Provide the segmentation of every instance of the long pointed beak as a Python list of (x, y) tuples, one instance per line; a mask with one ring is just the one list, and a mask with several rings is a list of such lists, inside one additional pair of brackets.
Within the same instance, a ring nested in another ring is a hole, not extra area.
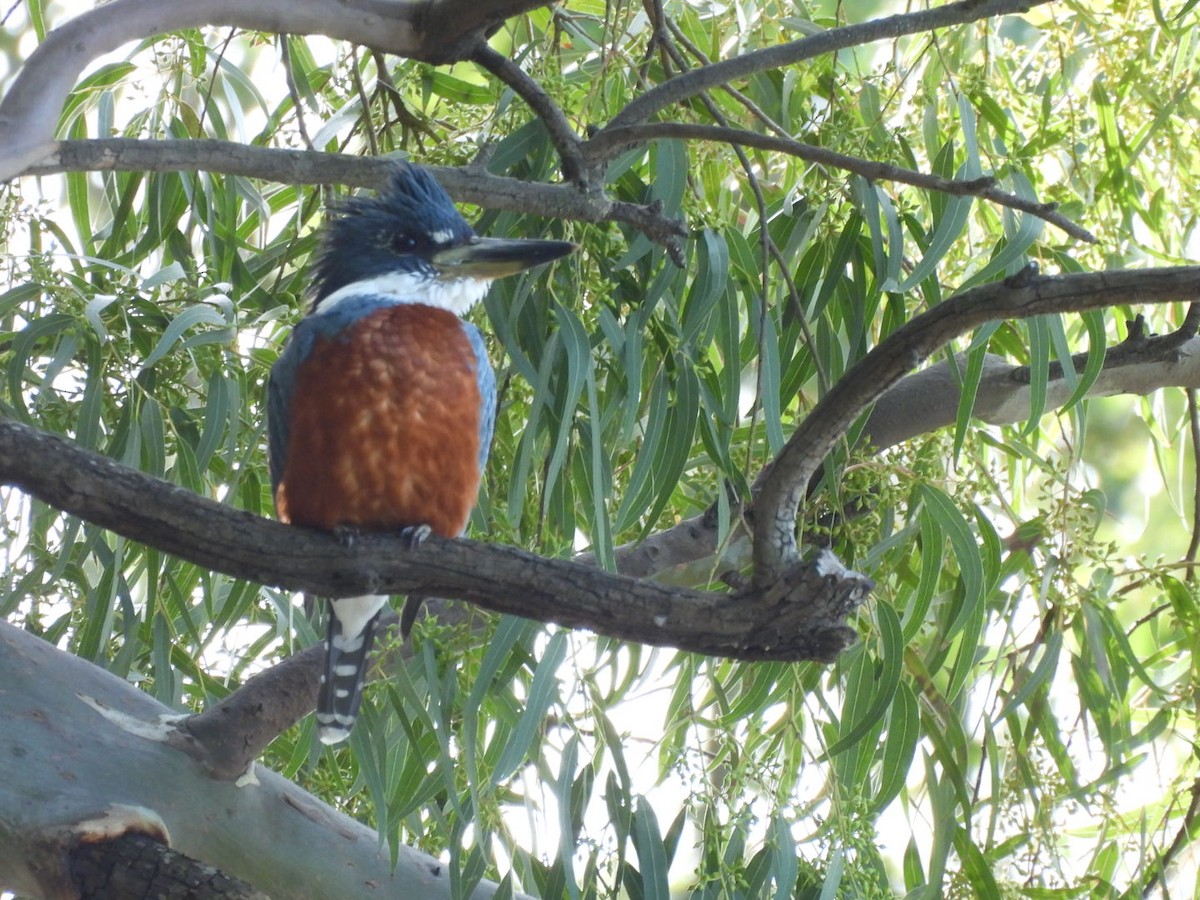
[(502, 239), (475, 237), (468, 243), (442, 250), (432, 255), (431, 262), (444, 277), (468, 277), (494, 279), (517, 273), (558, 259), (576, 251), (577, 245), (571, 242), (552, 240)]

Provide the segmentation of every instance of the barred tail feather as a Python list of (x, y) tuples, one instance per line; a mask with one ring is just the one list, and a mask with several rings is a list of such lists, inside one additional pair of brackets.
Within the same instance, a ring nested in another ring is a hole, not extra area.
[(347, 739), (360, 707), (369, 653), (381, 612), (387, 601), (387, 596), (370, 595), (332, 600), (325, 646), (325, 666), (321, 681), (317, 709), (318, 734), (322, 743), (334, 744)]

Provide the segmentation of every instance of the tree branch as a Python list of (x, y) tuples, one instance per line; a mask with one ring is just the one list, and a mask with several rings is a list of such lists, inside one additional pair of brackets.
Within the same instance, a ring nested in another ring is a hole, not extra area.
[(53, 151), (54, 131), (67, 96), (89, 62), (130, 42), (174, 30), (212, 25), (283, 34), (318, 34), (433, 63), (444, 63), (465, 59), (481, 41), (487, 29), (520, 12), (546, 5), (546, 0), (477, 0), (467, 3), (454, 0), (261, 0), (249, 4), (241, 0), (113, 0), (75, 17), (49, 34), (27, 59), (0, 105), (0, 181), (7, 181)]
[[(167, 740), (199, 761), (212, 777), (226, 781), (238, 780), (246, 773), (270, 742), (315, 709), (324, 657), (324, 645), (317, 643), (293, 654), (254, 676), (220, 701), (209, 705), (201, 712), (175, 722), (176, 733)], [(459, 602), (428, 598), (424, 602), (425, 611), (434, 616), (442, 627), (465, 626), (480, 630), (486, 625), (473, 608)], [(389, 671), (395, 659), (406, 660), (412, 655), (412, 642), (406, 638), (395, 652), (380, 654), (373, 660), (372, 673)], [(399, 625), (399, 616), (389, 610), (380, 622), (380, 628), (391, 630)], [(391, 638), (378, 640), (380, 646), (391, 644)]]
[(870, 582), (825, 557), (764, 588), (735, 594), (704, 593), (639, 581), (566, 561), (544, 559), (520, 549), (431, 537), (413, 553), (398, 536), (362, 535), (349, 548), (331, 534), (288, 526), (235, 510), (82, 449), (65, 440), (7, 420), (0, 420), (0, 481), (18, 487), (54, 507), (201, 566), (236, 577), (328, 597), (375, 593), (455, 597), (492, 610), (573, 627), (582, 627), (622, 639), (741, 659), (830, 660), (853, 638), (844, 623)]
[[(380, 188), (393, 164), (390, 160), (340, 154), (254, 147), (233, 142), (209, 139), (148, 141), (124, 138), (60, 141), (46, 155), (26, 167), (19, 175), (41, 175), (94, 170), (131, 171), (211, 171), (290, 184), (343, 184), (350, 187)], [(476, 166), (453, 168), (430, 166), (430, 171), (456, 200), (484, 207), (586, 222), (620, 222), (639, 230), (683, 259), (679, 239), (688, 233), (681, 221), (663, 216), (657, 204), (641, 205), (612, 200), (597, 191), (583, 193), (572, 186), (532, 183), (490, 174)]]
[(564, 180), (583, 188), (587, 185), (588, 173), (580, 148), (580, 141), (563, 111), (544, 90), (539, 83), (522, 70), (516, 63), (485, 44), (480, 44), (472, 54), (472, 60), (488, 71), (522, 97), (543, 123), (559, 155)]
[[(879, 398), (866, 422), (861, 440), (880, 450), (955, 423), (961, 388), (955, 367), (944, 360), (903, 379)], [(1177, 337), (1188, 333), (1182, 329), (1167, 335), (1129, 340), (1107, 350), (1103, 367), (1087, 393), (1088, 398), (1127, 394), (1145, 395), (1166, 387), (1200, 389), (1200, 341), (1193, 330), (1181, 344)], [(1022, 421), (1030, 416), (1032, 392), (1029, 367), (1010, 364), (1001, 357), (990, 354), (985, 357), (983, 372), (972, 409), (972, 417), (988, 424), (1001, 425)], [(1076, 387), (1064, 378), (1060, 367), (1050, 373), (1043, 409), (1049, 412), (1069, 401)], [(1087, 360), (1087, 353), (1073, 356), (1075, 372), (1082, 372)]]
[(1200, 299), (1200, 266), (1048, 276), (1037, 276), (1033, 267), (1003, 281), (983, 285), (953, 297), (901, 326), (854, 365), (817, 405), (796, 430), (774, 462), (756, 501), (755, 578), (760, 585), (774, 582), (796, 556), (796, 514), (812, 474), (860, 413), (908, 372), (949, 341), (988, 321), (1100, 308), (1120, 304), (1149, 304)]
[(850, 156), (787, 138), (727, 127), (669, 122), (603, 129), (584, 144), (584, 152), (591, 163), (609, 159), (625, 150), (657, 139), (668, 138), (719, 142), (776, 152), (857, 174), (871, 181), (893, 181), (956, 196), (976, 196), (1000, 205), (1031, 214), (1056, 226), (1072, 237), (1091, 243), (1098, 242), (1093, 234), (1057, 211), (1055, 206), (1025, 198), (997, 189), (992, 177), (960, 181)]
[[(177, 724), (178, 732), (189, 739), (180, 746), (197, 758), (214, 777), (230, 781), (241, 776), (269, 742), (314, 708), (322, 655), (321, 647), (314, 644), (251, 679), (221, 701)], [(708, 582), (719, 570), (744, 568), (751, 563), (751, 532), (736, 515), (727, 543), (718, 548), (719, 525), (714, 508), (616, 552), (618, 571), (633, 577), (654, 577), (683, 587)], [(1187, 320), (1176, 332), (1155, 337), (1137, 333), (1107, 352), (1104, 367), (1089, 389), (1088, 396), (1107, 396), (1119, 393), (1148, 393), (1166, 386), (1200, 386), (1200, 339)], [(944, 361), (907, 377), (879, 399), (863, 430), (861, 441), (880, 449), (955, 423), (961, 387), (950, 362)], [(1027, 367), (1008, 364), (999, 357), (988, 355), (975, 400), (973, 416), (994, 425), (1024, 420), (1029, 414), (1031, 390)], [(1063, 405), (1075, 391), (1060, 371), (1051, 375), (1044, 404), (1047, 410)], [(470, 616), (469, 607), (446, 601), (430, 600), (440, 624), (463, 622)], [(1076, 371), (1083, 371), (1087, 354), (1079, 354), (1072, 360)], [(590, 554), (579, 554), (573, 560), (583, 565), (596, 565)], [(406, 642), (400, 652), (404, 656), (412, 647)]]
[(902, 14), (834, 29), (785, 44), (758, 50), (687, 72), (661, 84), (632, 101), (612, 119), (603, 131), (644, 122), (661, 110), (712, 88), (717, 88), (765, 70), (784, 67), (831, 52), (870, 43), (1010, 14), (1023, 13), (1050, 0), (961, 0), (935, 9)]
[(178, 737), (171, 743), (196, 759), (213, 778), (232, 782), (244, 775), (271, 741), (315, 709), (324, 661), (324, 644), (317, 643), (295, 653), (249, 679), (236, 690), (196, 715), (189, 716), (177, 723)]
[[(752, 562), (751, 534), (734, 509), (730, 512), (734, 519), (723, 544), (720, 539), (720, 527), (715, 505), (641, 541), (615, 548), (617, 571), (632, 577), (653, 577), (661, 582), (685, 586), (707, 582), (717, 572), (746, 569)], [(961, 390), (960, 363), (952, 364), (945, 360), (903, 378), (876, 401), (862, 431), (859, 442), (881, 450), (956, 423)], [(1200, 339), (1187, 323), (1171, 334), (1128, 340), (1108, 349), (1102, 369), (1088, 390), (1086, 397), (1104, 397), (1125, 394), (1146, 395), (1168, 387), (1200, 390)], [(1031, 408), (1031, 387), (1028, 367), (1011, 364), (999, 355), (987, 354), (971, 417), (990, 425), (1003, 425), (1028, 420)], [(1051, 371), (1043, 407), (1048, 414), (1068, 401), (1076, 387), (1063, 378), (1061, 368)], [(1088, 354), (1077, 354), (1073, 359), (1076, 371), (1082, 373)], [(589, 554), (574, 559), (595, 564)]]

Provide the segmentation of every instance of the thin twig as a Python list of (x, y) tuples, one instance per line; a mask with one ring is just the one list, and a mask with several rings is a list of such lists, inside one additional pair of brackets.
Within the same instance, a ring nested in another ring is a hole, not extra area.
[[(775, 263), (785, 283), (791, 305), (808, 346), (815, 346), (815, 340), (798, 290), (789, 265), (767, 227), (767, 205), (752, 164), (742, 147), (735, 145), (733, 148), (745, 173), (753, 194), (760, 221), (760, 237), (764, 250)], [(679, 69), (686, 70), (685, 61), (673, 42), (678, 41), (705, 66), (711, 61), (686, 37), (673, 20), (662, 12), (660, 4), (656, 4), (662, 21), (668, 31), (656, 38), (667, 48)], [(724, 89), (741, 102), (768, 127), (786, 136), (786, 132), (747, 97), (726, 85)], [(719, 126), (728, 128), (728, 120), (714, 101), (705, 92), (701, 97), (706, 109)], [(824, 393), (829, 387), (828, 375), (822, 362), (814, 358), (820, 391)], [(767, 277), (769, 269), (764, 260), (762, 298), (764, 314), (767, 302)]]
[(371, 156), (379, 156), (379, 145), (375, 133), (371, 116), (371, 103), (361, 77), (357, 47), (353, 46), (350, 49), (351, 64), (350, 68), (355, 91), (359, 96), (362, 109), (361, 119), (368, 141)]
[[(745, 94), (728, 84), (724, 84), (720, 87), (739, 103), (768, 129), (785, 138), (791, 138), (789, 132), (762, 109), (758, 104)], [(666, 23), (674, 39), (705, 66), (713, 64), (710, 58), (695, 44), (686, 36), (682, 30), (672, 18), (668, 18)], [(728, 124), (723, 120), (719, 120), (719, 124)]]
[(1026, 11), (1050, 0), (962, 0), (933, 9), (901, 14), (834, 29), (781, 45), (764, 48), (688, 72), (663, 83), (632, 101), (610, 121), (608, 128), (615, 129), (649, 120), (656, 112), (701, 93), (770, 69), (777, 69), (828, 53), (879, 41)]
[[(1196, 778), (1190, 789), (1190, 801), (1181, 823), (1170, 846), (1153, 862), (1149, 875), (1138, 892), (1143, 897), (1151, 896), (1156, 885), (1162, 883), (1173, 859), (1193, 841), (1200, 826), (1200, 778)], [(1130, 896), (1131, 891), (1122, 896)]]
[(1042, 203), (996, 189), (994, 178), (984, 177), (964, 182), (847, 155), (802, 142), (744, 130), (697, 124), (665, 122), (601, 130), (584, 144), (584, 152), (592, 162), (610, 159), (627, 149), (658, 139), (703, 140), (720, 142), (782, 153), (812, 162), (846, 170), (872, 181), (892, 181), (956, 196), (973, 196), (1032, 215), (1056, 226), (1074, 238), (1091, 243), (1098, 242), (1094, 235), (1058, 212), (1054, 204)]
[(213, 63), (213, 72), (204, 95), (203, 105), (199, 117), (199, 126), (198, 130), (202, 130), (207, 118), (220, 69), (230, 44), (237, 33), (237, 29), (229, 29), (228, 33), (219, 50), (217, 57)]
[[(1197, 390), (1187, 388), (1186, 395), (1189, 424), (1189, 432), (1193, 455), (1194, 478), (1192, 524), (1192, 533), (1183, 558), (1195, 564), (1200, 546), (1200, 410), (1197, 403)], [(1196, 569), (1189, 566), (1186, 576), (1187, 581), (1194, 584), (1197, 579)], [(1200, 304), (1193, 304), (1189, 309), (1189, 317), (1194, 310), (1200, 309)]]
[(12, 4), (0, 19), (0, 26), (6, 25), (9, 19), (16, 10), (18, 8), (23, 5), (23, 0), (15, 0)]
[(580, 147), (580, 141), (565, 114), (538, 82), (507, 57), (485, 44), (480, 44), (472, 54), (472, 60), (506, 84), (526, 102), (542, 121), (559, 155), (564, 180), (586, 188), (587, 180), (587, 169)]
[(296, 112), (296, 123), (299, 134), (306, 148), (311, 151), (315, 149), (307, 130), (303, 112), (303, 103), (293, 74), (289, 45), (289, 35), (280, 35), (280, 42), (281, 59), (289, 94)]
[(425, 151), (424, 135), (436, 140), (438, 136), (434, 129), (423, 119), (409, 110), (404, 102), (404, 98), (390, 73), (385, 55), (377, 51), (373, 51), (372, 55), (376, 68), (377, 89), (391, 100), (395, 115), (402, 128), (401, 144), (407, 147), (410, 130), (415, 138), (419, 150)]

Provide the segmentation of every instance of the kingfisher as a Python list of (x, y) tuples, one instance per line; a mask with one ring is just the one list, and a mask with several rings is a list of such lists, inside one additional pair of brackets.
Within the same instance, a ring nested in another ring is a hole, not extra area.
[[(577, 248), (573, 243), (555, 240), (507, 240), (478, 237), (428, 170), (405, 162), (395, 166), (379, 195), (345, 200), (324, 230), (322, 245), (312, 273), (312, 303), (271, 370), (268, 389), (268, 436), (270, 473), (277, 515), (282, 522), (350, 535), (359, 532), (397, 532), (414, 548), (431, 533), (452, 539), (465, 531), (489, 452), (495, 416), (496, 387), (481, 331), (462, 318), (485, 294), (492, 280), (562, 258)], [(368, 655), (387, 596), (369, 595), (331, 600), (317, 716), (319, 740), (332, 745), (348, 737), (359, 708)]]

